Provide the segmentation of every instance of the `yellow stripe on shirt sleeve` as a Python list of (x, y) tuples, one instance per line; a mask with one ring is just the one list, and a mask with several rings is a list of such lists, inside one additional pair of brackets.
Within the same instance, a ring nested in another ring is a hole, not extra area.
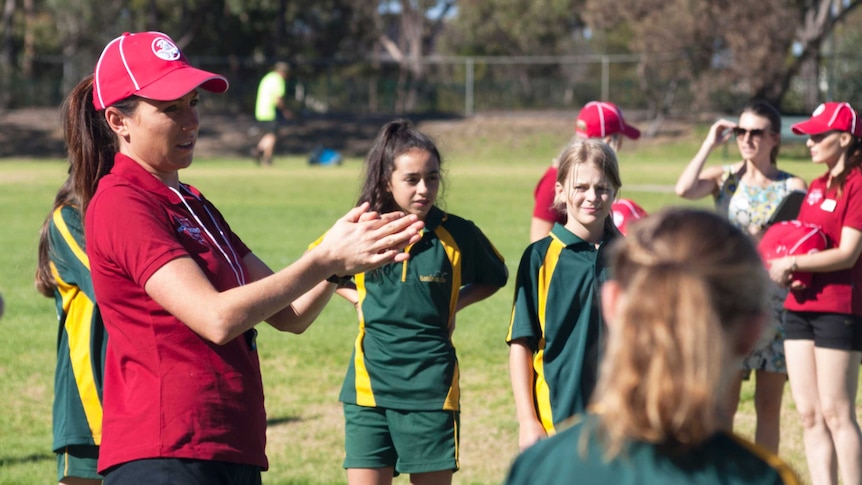
[[(356, 404), (362, 406), (374, 407), (376, 402), (371, 385), (371, 378), (365, 365), (364, 348), (363, 342), (365, 335), (365, 329), (364, 314), (360, 311), (359, 333), (355, 341), (354, 365), (356, 400)], [(365, 299), (367, 291), (364, 282), (365, 273), (361, 273), (354, 276), (358, 297), (358, 307), (362, 309), (362, 303)]]
[(89, 272), (90, 266), (88, 257), (84, 250), (80, 247), (77, 241), (71, 233), (62, 215), (63, 205), (54, 210), (52, 218), (53, 218), (53, 222), (66, 243), (82, 264), (86, 267)]
[(70, 361), (75, 378), (78, 391), (89, 427), (96, 445), (100, 445), (102, 426), (102, 407), (97, 391), (90, 352), (91, 328), (95, 305), (77, 286), (71, 285), (62, 280), (55, 265), (51, 262), (51, 269), (57, 284), (58, 290), (62, 296), (64, 312), (66, 314), (65, 327), (68, 339)]
[(545, 346), (547, 301), (552, 278), (561, 253), (565, 246), (557, 237), (552, 235), (552, 240), (545, 255), (543, 263), (539, 270), (537, 279), (538, 307), (538, 318), (541, 330), (541, 338), (538, 345), (538, 350), (534, 358), (534, 369), (536, 373), (535, 390), (538, 414), (544, 428), (549, 434), (554, 433), (553, 416), (550, 398), (550, 390), (544, 374), (544, 354)]

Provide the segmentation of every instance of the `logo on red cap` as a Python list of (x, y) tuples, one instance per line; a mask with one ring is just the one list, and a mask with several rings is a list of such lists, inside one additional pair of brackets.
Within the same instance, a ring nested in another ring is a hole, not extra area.
[(180, 50), (175, 44), (168, 39), (160, 37), (153, 40), (152, 46), (153, 52), (157, 57), (166, 61), (172, 61), (180, 59)]
[(165, 101), (177, 99), (197, 88), (218, 93), (224, 92), (228, 87), (227, 79), (220, 75), (195, 68), (191, 65), (174, 42), (166, 34), (158, 32), (141, 32), (139, 33), (126, 33), (110, 42), (103, 51), (94, 69), (93, 94), (93, 104), (97, 110), (104, 109), (119, 101), (134, 95), (142, 98)]

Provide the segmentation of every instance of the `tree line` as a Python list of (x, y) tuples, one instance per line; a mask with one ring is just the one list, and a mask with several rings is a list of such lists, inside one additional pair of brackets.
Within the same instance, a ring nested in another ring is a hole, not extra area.
[[(430, 83), (459, 84), (465, 73), (456, 69), (431, 69), (436, 58), (550, 57), (633, 54), (637, 60), (628, 68), (640, 105), (656, 118), (670, 111), (682, 97), (697, 109), (735, 109), (738, 100), (760, 98), (794, 109), (809, 110), (825, 97), (818, 83), (824, 73), (824, 51), (840, 69), (842, 52), (851, 52), (862, 38), (854, 22), (846, 21), (862, 0), (759, 0), (755, 2), (725, 0), (377, 0), (101, 0), (0, 0), (4, 4), (0, 21), (0, 107), (15, 107), (23, 101), (13, 88), (51, 74), (57, 92), (64, 93), (90, 71), (104, 44), (125, 31), (159, 30), (169, 34), (183, 50), (200, 59), (221, 59), (232, 69), (264, 69), (276, 60), (288, 60), (308, 82), (334, 76), (342, 78), (389, 76), (394, 98), (384, 109), (399, 112), (421, 111)], [(554, 63), (514, 63), (505, 69), (482, 68), (471, 74), (487, 82), (505, 83), (523, 93), (568, 99), (583, 80), (597, 75), (581, 63)], [(547, 79), (559, 79), (569, 87), (560, 91), (540, 88)], [(845, 97), (862, 93), (862, 89), (843, 81)], [(793, 92), (795, 83), (804, 87)]]

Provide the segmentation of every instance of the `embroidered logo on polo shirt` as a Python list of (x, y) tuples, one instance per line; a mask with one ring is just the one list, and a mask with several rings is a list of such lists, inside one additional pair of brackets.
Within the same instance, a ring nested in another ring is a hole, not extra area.
[(430, 275), (420, 275), (418, 279), (422, 282), (443, 283), (448, 283), (448, 272), (438, 272)]
[(813, 189), (808, 195), (806, 200), (807, 204), (812, 206), (818, 204), (822, 199), (823, 201), (824, 196), (823, 192), (819, 189)]
[(206, 244), (200, 228), (195, 226), (185, 217), (174, 215), (173, 218), (175, 222), (177, 232), (180, 234), (184, 234), (201, 244)]

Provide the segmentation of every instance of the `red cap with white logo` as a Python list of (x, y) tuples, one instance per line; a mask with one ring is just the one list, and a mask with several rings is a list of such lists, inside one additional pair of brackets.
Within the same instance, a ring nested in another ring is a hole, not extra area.
[(139, 33), (126, 33), (110, 42), (104, 49), (94, 70), (93, 102), (96, 110), (101, 110), (132, 95), (159, 101), (168, 101), (177, 99), (199, 87), (205, 90), (217, 93), (225, 92), (228, 88), (228, 82), (225, 77), (192, 67), (171, 38), (165, 34), (158, 32), (141, 32)]
[(841, 131), (850, 133), (854, 136), (858, 137), (862, 136), (862, 124), (859, 122), (856, 111), (847, 102), (826, 102), (817, 107), (809, 120), (794, 124), (791, 128), (794, 133), (798, 135), (815, 135), (832, 131)]
[(602, 138), (620, 133), (631, 139), (638, 139), (640, 136), (640, 131), (636, 128), (626, 123), (620, 109), (612, 103), (608, 102), (593, 101), (586, 104), (581, 110), (576, 121), (575, 133), (587, 138)]

